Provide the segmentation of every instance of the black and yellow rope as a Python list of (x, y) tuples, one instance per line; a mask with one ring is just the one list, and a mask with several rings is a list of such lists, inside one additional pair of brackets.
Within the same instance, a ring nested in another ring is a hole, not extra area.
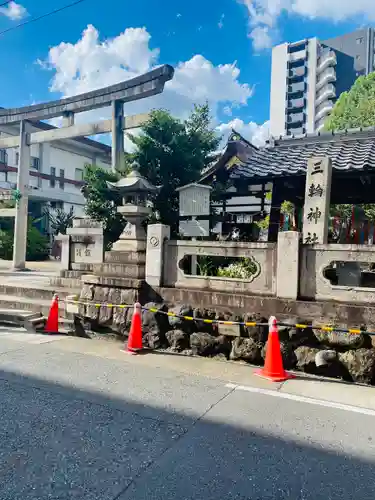
[[(142, 305), (142, 309), (155, 313), (163, 314), (170, 317), (173, 317), (189, 321), (197, 321), (208, 324), (217, 324), (233, 326), (235, 325), (248, 327), (263, 326), (268, 326), (268, 323), (256, 322), (242, 322), (201, 318), (184, 315), (179, 315), (173, 312), (168, 312), (155, 308), (147, 308)], [(346, 329), (333, 326), (323, 325), (302, 324), (298, 323), (296, 324), (281, 322), (277, 322), (278, 326), (290, 327), (300, 329), (304, 329), (309, 327), (326, 332), (344, 333), (354, 335), (365, 333), (369, 335), (375, 335), (375, 332), (370, 332), (360, 328), (352, 328)], [(86, 301), (70, 300), (65, 300), (65, 302), (100, 308), (101, 307), (124, 309), (128, 309), (133, 307), (135, 305), (103, 303), (98, 303)]]

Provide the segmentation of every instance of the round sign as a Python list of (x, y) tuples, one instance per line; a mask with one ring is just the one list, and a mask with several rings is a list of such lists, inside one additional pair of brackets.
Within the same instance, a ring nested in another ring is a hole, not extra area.
[(159, 245), (159, 240), (156, 236), (152, 236), (149, 241), (151, 246), (156, 247)]

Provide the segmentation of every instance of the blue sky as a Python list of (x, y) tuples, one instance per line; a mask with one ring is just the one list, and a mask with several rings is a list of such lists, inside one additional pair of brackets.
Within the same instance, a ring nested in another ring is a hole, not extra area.
[[(193, 100), (210, 99), (217, 124), (228, 124), (237, 118), (250, 135), (254, 133), (255, 123), (260, 125), (267, 121), (269, 116), (270, 52), (269, 46), (286, 40), (291, 41), (313, 36), (323, 39), (347, 32), (375, 20), (375, 0), (361, 0), (357, 3), (347, 0), (330, 0), (331, 11), (327, 13), (325, 0), (189, 0), (112, 0), (108, 2), (101, 0), (88, 0), (65, 11), (0, 36), (0, 58), (3, 67), (0, 80), (0, 105), (6, 107), (24, 105), (86, 90), (122, 79), (122, 74), (130, 76), (154, 64), (167, 63), (181, 67), (172, 91), (154, 103), (144, 103), (143, 107), (153, 105), (169, 106), (175, 114), (182, 116), (190, 109)], [(12, 19), (13, 15), (0, 10), (0, 32), (21, 22), (67, 4), (73, 0), (19, 0), (28, 14), (22, 19)], [(92, 25), (82, 47), (76, 45), (88, 25)], [(145, 31), (127, 32), (127, 37), (117, 38), (128, 28), (145, 28)], [(70, 43), (68, 47), (60, 47), (51, 58), (50, 50), (63, 42)], [(231, 75), (230, 66), (223, 70), (219, 66), (235, 64)], [(134, 51), (130, 64), (125, 54)], [(107, 40), (106, 49), (100, 49), (100, 43)], [(49, 70), (40, 63), (48, 61)], [(152, 53), (152, 49), (158, 49), (161, 54)], [(324, 11), (326, 18), (319, 17)]]

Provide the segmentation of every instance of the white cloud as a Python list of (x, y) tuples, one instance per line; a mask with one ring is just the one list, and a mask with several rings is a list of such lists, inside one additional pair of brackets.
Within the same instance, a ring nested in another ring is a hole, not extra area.
[(233, 129), (253, 144), (258, 147), (264, 146), (265, 142), (269, 139), (270, 135), (269, 128), (269, 123), (268, 121), (261, 125), (254, 122), (250, 122), (246, 123), (241, 119), (235, 118), (229, 122), (220, 124), (217, 128), (218, 132), (223, 136), (222, 142), (222, 146), (225, 144), (230, 134)]
[(250, 39), (251, 37), (253, 43), (253, 47), (255, 51), (259, 51), (265, 49), (271, 48), (273, 44), (273, 37), (269, 26), (255, 26), (253, 30), (252, 30), (250, 34)]
[(0, 8), (0, 15), (3, 15), (7, 17), (12, 20), (20, 20), (27, 16), (28, 14), (27, 10), (21, 5), (16, 3), (17, 2), (12, 1), (7, 5), (3, 7)]
[(298, 15), (310, 19), (323, 19), (338, 22), (359, 17), (367, 21), (375, 21), (375, 4), (374, 0), (331, 0), (328, 2), (325, 0), (237, 0), (246, 6), (249, 17), (249, 36), (253, 41), (255, 50), (260, 50), (272, 46), (276, 41), (278, 32), (277, 25), (280, 16), (284, 13), (291, 15)]
[[(47, 60), (38, 64), (54, 72), (50, 87), (51, 91), (58, 92), (65, 97), (75, 95), (106, 86), (134, 77), (151, 69), (159, 64), (159, 50), (150, 48), (150, 35), (145, 28), (129, 28), (115, 38), (101, 41), (98, 31), (90, 24), (76, 43), (63, 43), (50, 49)], [(235, 109), (247, 105), (254, 89), (248, 84), (240, 82), (240, 71), (236, 63), (215, 65), (201, 55), (195, 55), (190, 60), (178, 63), (175, 69), (175, 75), (172, 81), (167, 83), (164, 94), (126, 104), (125, 109), (126, 114), (146, 112), (154, 108), (165, 108), (181, 119), (188, 116), (194, 103), (203, 103), (207, 100), (210, 105), (216, 125), (218, 112), (222, 110)], [(106, 110), (102, 109), (79, 117), (80, 120), (97, 119), (105, 116)]]

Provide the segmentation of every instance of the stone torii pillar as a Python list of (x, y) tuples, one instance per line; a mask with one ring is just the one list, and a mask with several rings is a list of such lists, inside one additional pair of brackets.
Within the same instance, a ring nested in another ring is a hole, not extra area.
[(116, 173), (117, 169), (123, 170), (124, 164), (124, 135), (123, 126), (124, 116), (123, 101), (119, 100), (114, 100), (111, 105), (112, 111), (112, 149), (111, 160), (112, 171)]
[(20, 197), (17, 201), (16, 206), (16, 211), (14, 231), (13, 264), (13, 270), (25, 270), (27, 235), (28, 211), (28, 200), (29, 178), (30, 160), (31, 160), (29, 139), (30, 125), (29, 121), (23, 120), (20, 125), (19, 160), (17, 178), (17, 187)]

